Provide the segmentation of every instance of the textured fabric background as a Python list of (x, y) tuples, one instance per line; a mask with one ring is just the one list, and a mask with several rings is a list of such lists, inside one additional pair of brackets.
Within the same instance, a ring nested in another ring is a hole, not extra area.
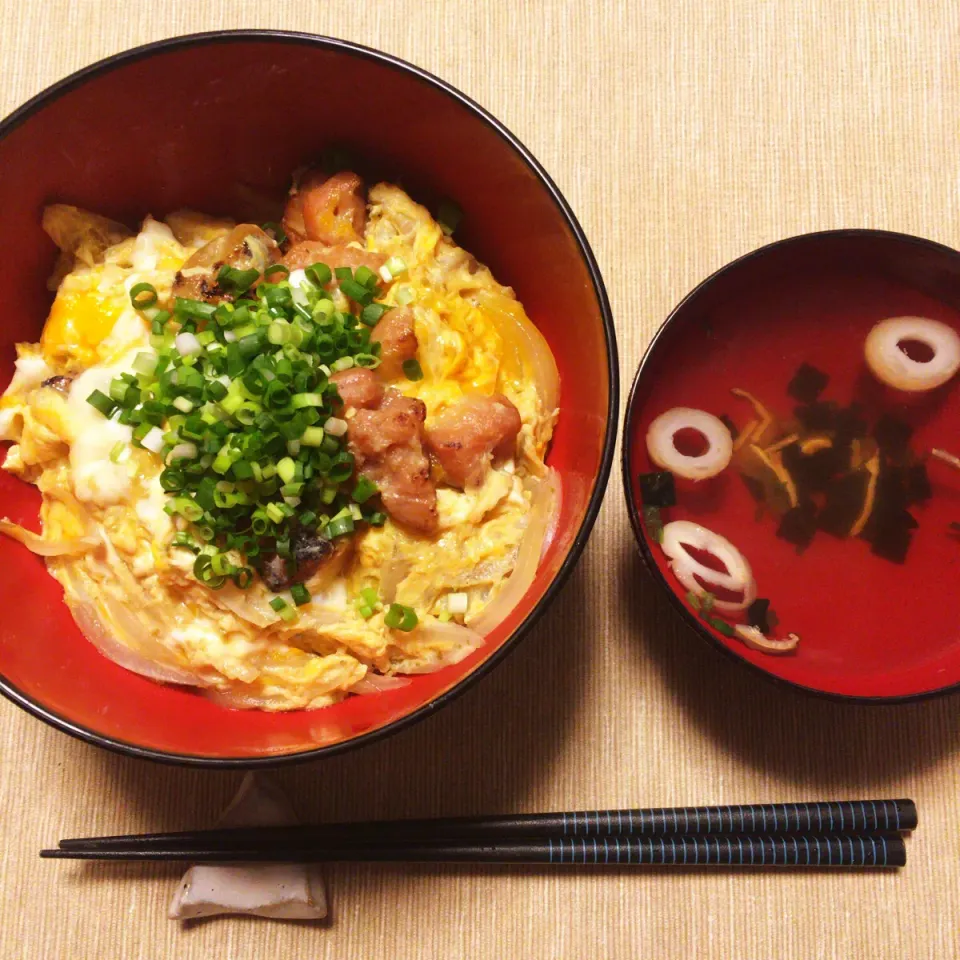
[[(948, 958), (960, 956), (959, 699), (888, 709), (842, 707), (775, 690), (713, 656), (681, 627), (638, 565), (615, 473), (596, 531), (573, 579), (534, 634), (494, 674), (437, 716), (378, 746), (279, 774), (303, 816), (326, 818), (867, 796), (914, 796), (923, 821), (901, 875), (671, 873), (339, 866), (329, 871), (333, 921), (322, 927), (229, 919), (182, 928), (165, 918), (178, 870), (40, 863), (36, 850), (61, 836), (203, 826), (213, 821), (237, 786), (241, 775), (170, 769), (116, 757), (52, 731), (6, 702), (0, 703), (0, 953), (4, 960), (305, 957), (350, 960), (630, 958)], [(960, 110), (960, 8), (954, 0), (648, 0), (558, 2), (237, 0), (151, 1), (57, 0), (35, 3), (0, 2), (0, 111), (4, 114), (59, 77), (106, 55), (165, 36), (226, 27), (281, 27), (335, 35), (382, 48), (435, 72), (486, 106), (522, 139), (550, 171), (580, 217), (599, 258), (615, 310), (625, 390), (646, 342), (676, 301), (713, 269), (764, 242), (816, 228), (871, 226), (914, 232), (957, 247)]]

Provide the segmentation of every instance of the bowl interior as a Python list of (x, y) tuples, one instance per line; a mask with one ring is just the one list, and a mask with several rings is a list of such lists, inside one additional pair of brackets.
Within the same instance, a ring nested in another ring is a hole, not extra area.
[[(18, 545), (0, 537), (0, 604), (6, 612), (0, 634), (0, 674), (8, 694), (72, 732), (190, 758), (269, 758), (342, 744), (420, 712), (500, 653), (517, 628), (547, 601), (550, 587), (575, 559), (592, 523), (609, 468), (616, 386), (610, 377), (616, 350), (605, 320), (602, 287), (557, 196), (493, 122), (436, 82), (374, 53), (316, 37), (235, 35), (160, 44), (93, 69), (7, 122), (0, 144), (0, 201), (6, 217), (0, 250), (18, 292), (5, 307), (0, 346), (0, 386), (10, 381), (14, 342), (37, 339), (51, 299), (44, 285), (56, 252), (39, 227), (42, 206), (55, 200), (72, 203), (129, 222), (185, 206), (216, 214), (268, 219), (296, 167), (315, 159), (332, 143), (346, 148), (369, 177), (393, 178), (423, 203), (451, 197), (465, 210), (457, 240), (513, 287), (553, 348), (562, 377), (561, 413), (549, 461), (562, 477), (563, 499), (557, 532), (527, 596), (475, 656), (398, 691), (353, 699), (320, 711), (279, 714), (227, 711), (189, 692), (145, 681), (103, 659), (76, 629), (44, 564)], [(0, 472), (3, 513), (36, 527), (38, 499), (35, 489)]]
[(742, 430), (755, 415), (750, 404), (731, 395), (732, 387), (748, 391), (782, 419), (792, 417), (799, 404), (786, 390), (802, 361), (830, 376), (819, 399), (846, 408), (855, 402), (869, 427), (885, 416), (912, 430), (909, 448), (923, 458), (932, 447), (954, 448), (960, 427), (960, 379), (913, 402), (882, 388), (865, 367), (863, 341), (874, 323), (889, 316), (918, 315), (940, 320), (960, 331), (960, 254), (922, 239), (872, 231), (843, 231), (795, 238), (758, 251), (721, 270), (684, 300), (661, 330), (639, 369), (626, 416), (624, 480), (634, 525), (647, 563), (697, 630), (727, 651), (774, 676), (810, 689), (839, 696), (901, 698), (921, 695), (960, 683), (960, 620), (949, 601), (953, 572), (960, 561), (960, 542), (950, 535), (950, 523), (960, 520), (960, 473), (935, 460), (925, 461), (932, 492), (927, 502), (908, 504), (916, 525), (903, 563), (881, 558), (863, 538), (836, 538), (820, 529), (803, 551), (779, 535), (779, 518), (761, 510), (732, 464), (716, 478), (677, 491), (677, 505), (664, 510), (664, 521), (691, 519), (727, 538), (743, 552), (753, 569), (759, 597), (768, 598), (780, 621), (779, 634), (798, 633), (801, 645), (793, 656), (772, 656), (754, 651), (710, 627), (693, 611), (662, 550), (643, 525), (637, 476), (656, 468), (649, 459), (645, 438), (652, 419), (680, 405), (728, 416)]

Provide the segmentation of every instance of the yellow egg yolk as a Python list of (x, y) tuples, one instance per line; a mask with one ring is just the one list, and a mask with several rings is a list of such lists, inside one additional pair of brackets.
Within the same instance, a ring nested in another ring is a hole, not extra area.
[(42, 353), (47, 360), (62, 364), (74, 361), (82, 368), (97, 362), (98, 357), (97, 348), (113, 329), (120, 312), (119, 308), (110, 301), (86, 292), (59, 293), (53, 304), (41, 338)]

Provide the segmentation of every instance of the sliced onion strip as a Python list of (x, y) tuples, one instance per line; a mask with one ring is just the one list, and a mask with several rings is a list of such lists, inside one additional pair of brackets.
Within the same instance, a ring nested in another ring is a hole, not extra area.
[(16, 540), (25, 546), (36, 555), (46, 557), (52, 557), (81, 554), (98, 545), (98, 540), (90, 537), (81, 537), (68, 540), (54, 541), (46, 540), (43, 536), (14, 523), (6, 518), (1, 518), (0, 523), (0, 532)]
[(534, 490), (526, 530), (520, 545), (515, 566), (507, 581), (491, 601), (469, 624), (472, 629), (485, 636), (504, 620), (522, 599), (533, 582), (540, 562), (546, 535), (557, 510), (560, 486), (556, 472), (550, 469)]
[(392, 603), (395, 599), (398, 586), (409, 573), (411, 568), (411, 562), (407, 559), (401, 557), (395, 547), (390, 556), (381, 567), (380, 595), (385, 603)]
[(401, 662), (396, 668), (397, 672), (405, 675), (432, 673), (461, 661), (483, 645), (485, 641), (483, 636), (474, 629), (451, 622), (428, 621), (421, 624), (411, 636), (415, 640), (423, 642), (438, 641), (453, 644), (449, 651), (426, 663), (417, 661), (412, 655), (409, 663)]
[(65, 582), (65, 600), (80, 630), (102, 655), (125, 669), (156, 681), (177, 684), (201, 686), (202, 682), (196, 675), (183, 668), (157, 661), (151, 655), (162, 651), (164, 656), (170, 656), (169, 651), (156, 641), (136, 618), (119, 603), (92, 600), (81, 584), (78, 576), (67, 568), (61, 568), (60, 575)]
[(406, 687), (410, 685), (412, 681), (403, 677), (382, 675), (371, 672), (368, 672), (365, 677), (351, 688), (348, 692), (359, 695), (372, 695)]
[[(500, 294), (485, 290), (477, 292), (476, 298), (481, 309), (493, 319), (504, 342), (505, 348), (504, 367), (510, 376), (522, 379), (531, 376), (537, 385), (546, 411), (553, 411), (558, 407), (560, 395), (560, 380), (556, 361), (545, 337), (526, 314), (518, 302)], [(529, 368), (529, 372), (524, 371), (519, 361), (525, 361)]]
[[(243, 590), (229, 583), (218, 590), (210, 592), (210, 599), (239, 618), (261, 629), (266, 629), (281, 622), (281, 617), (270, 605), (266, 592), (257, 585)], [(327, 626), (344, 620), (343, 612), (310, 605), (302, 608), (298, 625), (307, 630), (311, 626)]]

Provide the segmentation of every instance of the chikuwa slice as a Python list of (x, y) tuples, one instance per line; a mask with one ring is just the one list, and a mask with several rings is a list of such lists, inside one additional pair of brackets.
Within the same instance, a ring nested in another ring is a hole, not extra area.
[(939, 321), (915, 316), (904, 316), (885, 319), (876, 324), (867, 336), (865, 343), (865, 357), (870, 370), (879, 381), (897, 390), (914, 393), (928, 391), (943, 385), (952, 378), (960, 367), (960, 335), (951, 327)]
[(675, 407), (658, 416), (650, 425), (646, 436), (647, 448), (652, 461), (659, 467), (687, 480), (700, 481), (716, 476), (729, 465), (733, 451), (733, 442), (729, 430), (719, 418), (705, 411), (686, 407)]
[[(750, 606), (756, 597), (756, 583), (749, 563), (740, 551), (724, 537), (694, 522), (679, 520), (664, 525), (662, 547), (669, 560), (672, 571), (682, 585), (697, 596), (703, 596), (709, 592), (715, 596), (713, 608), (721, 611), (738, 612)], [(714, 563), (707, 564), (706, 559), (712, 559)]]

